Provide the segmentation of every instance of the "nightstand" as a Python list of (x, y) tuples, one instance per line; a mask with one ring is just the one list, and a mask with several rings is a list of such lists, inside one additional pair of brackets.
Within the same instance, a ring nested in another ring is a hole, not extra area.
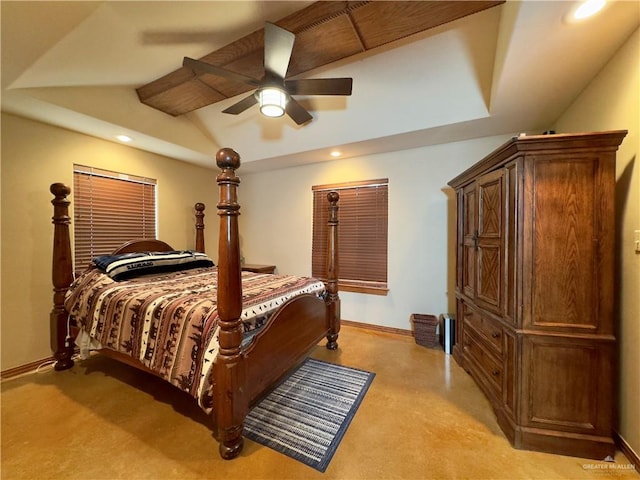
[(249, 264), (248, 264), (242, 264), (242, 270), (257, 273), (263, 273), (272, 274), (275, 272), (276, 266), (274, 265)]

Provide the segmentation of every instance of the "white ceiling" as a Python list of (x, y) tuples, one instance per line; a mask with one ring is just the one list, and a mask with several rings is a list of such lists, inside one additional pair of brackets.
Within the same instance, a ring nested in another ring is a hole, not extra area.
[(124, 132), (133, 138), (132, 146), (213, 168), (215, 151), (221, 147), (232, 147), (241, 154), (244, 173), (331, 159), (328, 151), (337, 146), (347, 157), (515, 132), (539, 133), (548, 129), (640, 24), (640, 0), (611, 1), (599, 16), (577, 25), (562, 20), (576, 3), (569, 1), (514, 1), (309, 72), (300, 78), (353, 77), (353, 94), (349, 97), (296, 97), (314, 116), (313, 122), (299, 128), (290, 118), (266, 119), (253, 108), (236, 117), (220, 112), (243, 96), (214, 104), (180, 117), (173, 117), (140, 103), (135, 89), (181, 67), (183, 56), (200, 57), (312, 3), (288, 1), (170, 1), (37, 2), (1, 0), (2, 79), (2, 110), (109, 140)]

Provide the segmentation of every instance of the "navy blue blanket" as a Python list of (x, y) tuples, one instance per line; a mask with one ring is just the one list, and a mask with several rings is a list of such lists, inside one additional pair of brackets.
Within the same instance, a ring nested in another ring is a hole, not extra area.
[(185, 251), (155, 252), (141, 252), (101, 256), (94, 259), (94, 265), (115, 280), (122, 280), (153, 273), (160, 273), (197, 268), (214, 266), (214, 262), (205, 254), (189, 250)]

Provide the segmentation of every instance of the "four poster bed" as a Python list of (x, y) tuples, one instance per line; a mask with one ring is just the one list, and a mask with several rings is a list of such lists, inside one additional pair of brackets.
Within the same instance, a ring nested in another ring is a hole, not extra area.
[[(204, 253), (204, 204), (196, 204), (196, 250), (202, 253), (176, 251), (166, 243), (156, 240), (136, 240), (125, 243), (108, 257), (101, 257), (85, 272), (74, 280), (69, 231), (69, 187), (59, 183), (51, 185), (54, 207), (53, 278), (54, 292), (51, 316), (51, 344), (58, 371), (73, 367), (74, 340), (77, 336), (83, 348), (97, 348), (102, 353), (160, 377), (192, 395), (206, 412), (211, 414), (218, 439), (220, 455), (227, 460), (236, 457), (243, 448), (243, 422), (251, 406), (312, 350), (323, 337), (327, 338), (327, 349), (336, 350), (340, 323), (340, 302), (337, 290), (337, 212), (338, 193), (329, 193), (329, 225), (327, 279), (325, 283), (309, 278), (241, 272), (239, 244), (237, 189), (240, 181), (235, 172), (240, 165), (239, 155), (231, 149), (221, 149), (217, 154), (219, 195), (218, 212), (220, 220), (218, 263), (215, 267)], [(154, 274), (144, 268), (171, 262)], [(183, 261), (190, 263), (188, 269), (172, 266)], [(142, 276), (129, 272), (143, 266)]]

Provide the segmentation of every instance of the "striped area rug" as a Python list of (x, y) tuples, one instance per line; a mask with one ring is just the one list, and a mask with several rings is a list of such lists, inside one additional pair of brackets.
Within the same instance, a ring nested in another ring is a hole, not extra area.
[(375, 375), (374, 373), (333, 364), (308, 358), (250, 412), (245, 421), (244, 436), (259, 443), (300, 461), (321, 472), (325, 471), (343, 436)]

